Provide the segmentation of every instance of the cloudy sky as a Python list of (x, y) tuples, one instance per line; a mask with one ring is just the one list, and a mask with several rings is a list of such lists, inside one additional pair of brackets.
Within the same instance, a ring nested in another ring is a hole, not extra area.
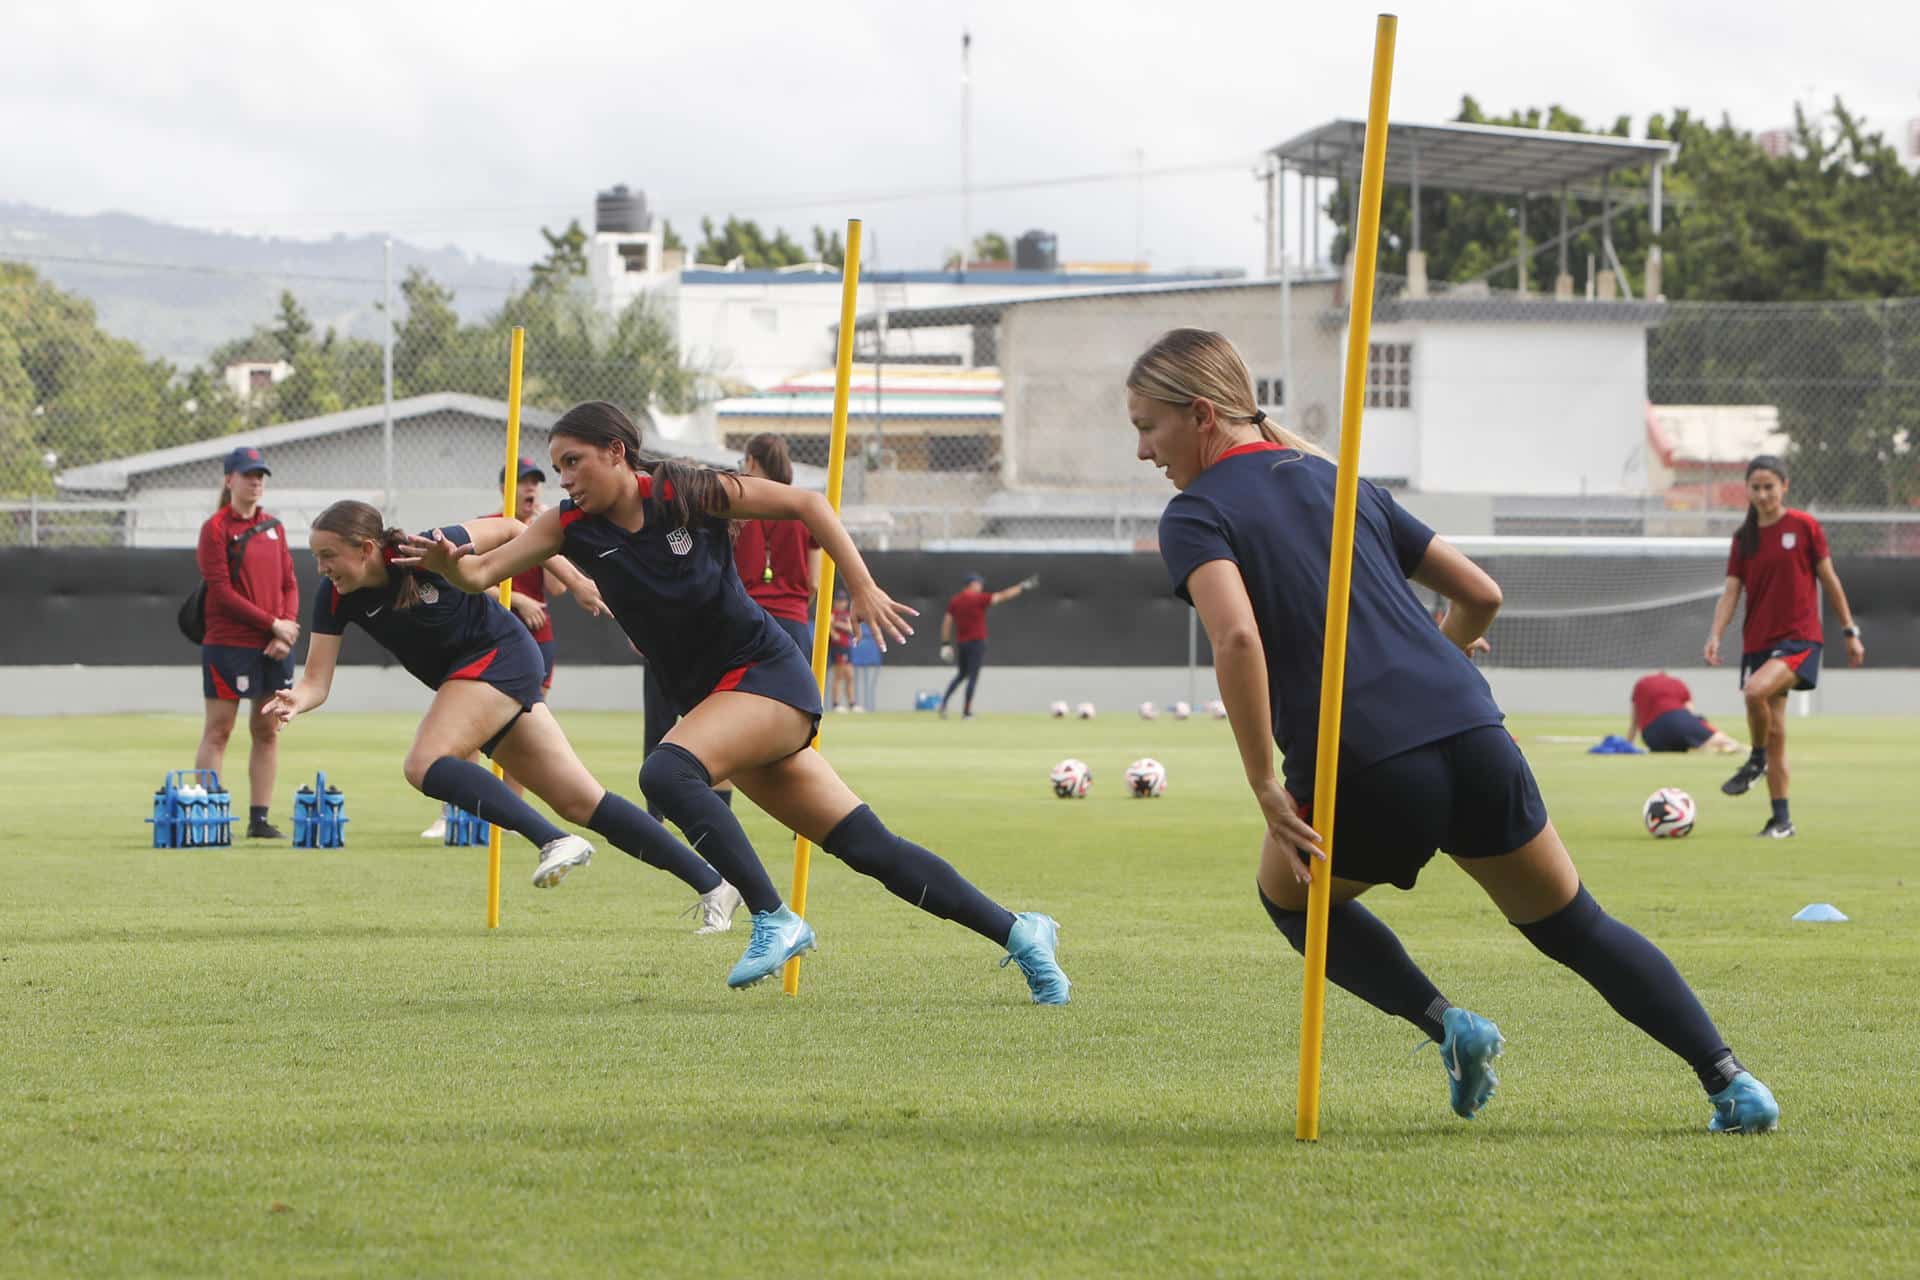
[[(683, 230), (704, 214), (742, 213), (798, 231), (863, 215), (879, 266), (931, 266), (961, 237), (959, 35), (973, 32), (973, 178), (973, 228), (1056, 230), (1065, 258), (1125, 259), (1142, 250), (1156, 267), (1259, 265), (1259, 202), (1250, 171), (1258, 150), (1335, 116), (1364, 116), (1374, 6), (1337, 1), (1142, 5), (1121, 0), (743, 0), (733, 3), (608, 0), (530, 6), (343, 0), (327, 5), (11, 0), (1, 30), (0, 198), (81, 214), (112, 209), (212, 228), (303, 236), (377, 230), (520, 262), (538, 254), (537, 226), (590, 217), (593, 191), (621, 180), (640, 187)], [(1470, 92), (1490, 110), (1557, 102), (1592, 121), (1687, 107), (1759, 129), (1789, 122), (1794, 101), (1843, 99), (1893, 136), (1920, 113), (1920, 7), (1907, 0), (1853, 0), (1839, 9), (1792, 0), (1611, 0), (1607, 3), (1411, 0), (1402, 5), (1393, 117), (1440, 121)]]

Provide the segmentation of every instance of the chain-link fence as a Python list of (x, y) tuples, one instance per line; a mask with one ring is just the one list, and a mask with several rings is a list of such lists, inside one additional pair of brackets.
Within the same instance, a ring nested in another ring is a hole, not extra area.
[[(324, 330), (289, 305), (191, 367), (157, 361), (96, 327), (86, 306), (21, 266), (0, 262), (0, 543), (188, 546), (215, 500), (224, 452), (239, 442), (263, 448), (273, 469), (267, 505), (295, 530), (331, 500), (362, 496), (411, 525), (470, 515), (495, 507), (506, 410), (508, 328), (528, 328), (522, 454), (544, 460), (547, 426), (573, 402), (607, 398), (644, 417), (652, 447), (727, 464), (761, 430), (786, 436), (805, 483), (820, 483), (831, 431), (836, 278), (728, 280), (705, 271), (615, 309), (567, 288), (521, 290), (484, 323), (462, 322), (430, 279), (408, 279), (396, 300), (390, 383), (384, 344)], [(1819, 512), (1843, 552), (1920, 555), (1920, 301), (1762, 305), (1523, 297), (1474, 286), (1408, 297), (1403, 280), (1382, 280), (1372, 335), (1363, 467), (1442, 531), (1463, 535), (1724, 536), (1744, 515), (1743, 465), (1756, 452), (1784, 453), (1792, 469), (1792, 503)], [(1347, 310), (1339, 276), (1325, 271), (1291, 278), (995, 285), (988, 271), (940, 286), (871, 283), (861, 293), (844, 502), (847, 522), (864, 545), (886, 548), (1148, 550), (1169, 490), (1157, 471), (1136, 459), (1122, 388), (1130, 362), (1162, 331), (1186, 324), (1224, 331), (1241, 347), (1266, 411), (1328, 447), (1336, 445)]]

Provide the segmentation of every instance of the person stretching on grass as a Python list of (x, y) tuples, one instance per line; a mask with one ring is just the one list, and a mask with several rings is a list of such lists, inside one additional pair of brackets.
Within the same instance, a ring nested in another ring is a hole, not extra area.
[[(1714, 1131), (1751, 1132), (1774, 1128), (1779, 1110), (1769, 1090), (1743, 1068), (1671, 961), (1642, 936), (1606, 914), (1583, 885), (1550, 820), (1532, 776), (1470, 654), (1478, 649), (1502, 599), (1495, 581), (1377, 488), (1362, 481), (1355, 535), (1339, 784), (1337, 845), (1326, 961), (1328, 979), (1383, 1011), (1404, 1018), (1440, 1045), (1455, 1113), (1471, 1119), (1493, 1094), (1502, 1039), (1494, 1022), (1451, 1004), (1409, 957), (1392, 931), (1356, 900), (1378, 883), (1410, 889), (1437, 848), (1450, 854), (1534, 946), (1587, 980), (1619, 1013), (1692, 1066), (1710, 1099)], [(1221, 693), (1265, 829), (1258, 879), (1259, 899), (1279, 931), (1304, 953), (1309, 859), (1325, 859), (1311, 822), (1336, 466), (1258, 411), (1246, 366), (1224, 336), (1197, 329), (1175, 329), (1137, 358), (1125, 385), (1138, 458), (1159, 467), (1178, 491), (1161, 518), (1159, 545), (1176, 593), (1196, 607), (1212, 644)], [(1437, 627), (1407, 583), (1409, 578), (1453, 602)], [(1275, 742), (1282, 750), (1284, 783), (1273, 774)]]
[(1703, 655), (1709, 665), (1721, 665), (1720, 642), (1743, 588), (1747, 596), (1740, 674), (1752, 743), (1749, 759), (1721, 786), (1725, 795), (1742, 795), (1763, 774), (1767, 780), (1772, 812), (1758, 836), (1789, 839), (1795, 835), (1789, 809), (1786, 746), (1788, 692), (1817, 687), (1823, 647), (1819, 587), (1842, 623), (1850, 666), (1865, 663), (1864, 643), (1830, 556), (1824, 530), (1812, 515), (1784, 507), (1788, 483), (1785, 462), (1773, 455), (1759, 455), (1749, 463), (1746, 474), (1750, 505), (1746, 520), (1733, 537), (1724, 591), (1716, 607)]
[[(557, 885), (570, 869), (590, 862), (592, 845), (556, 827), (470, 756), (484, 751), (568, 821), (583, 824), (633, 856), (678, 877), (700, 894), (701, 934), (727, 929), (740, 898), (716, 871), (634, 804), (602, 788), (581, 763), (543, 699), (544, 665), (527, 627), (491, 599), (458, 592), (433, 573), (400, 565), (394, 554), (407, 535), (384, 526), (378, 509), (350, 499), (332, 504), (313, 521), (309, 541), (323, 579), (315, 595), (308, 655), (299, 683), (275, 696), (266, 709), (284, 723), (323, 704), (330, 693), (345, 626), (355, 622), (435, 694), (402, 767), (406, 779), (415, 789), (522, 835), (539, 850), (533, 883), (541, 889)], [(455, 543), (491, 548), (504, 544), (524, 527), (516, 519), (489, 518), (435, 531)]]
[(847, 579), (855, 617), (873, 624), (878, 638), (905, 642), (912, 612), (881, 591), (826, 498), (782, 483), (645, 455), (633, 421), (613, 404), (589, 401), (572, 408), (550, 427), (550, 456), (569, 498), (510, 540), (490, 548), (441, 531), (409, 540), (409, 560), (470, 592), (563, 553), (598, 585), (607, 607), (658, 676), (682, 716), (640, 768), (641, 789), (741, 893), (753, 915), (753, 936), (727, 981), (737, 989), (759, 982), (814, 945), (814, 930), (782, 902), (731, 809), (711, 791), (714, 781), (728, 778), (769, 816), (926, 912), (961, 924), (1003, 947), (1025, 975), (1035, 1004), (1065, 1004), (1070, 984), (1055, 960), (1057, 925), (1044, 914), (1013, 914), (984, 895), (943, 859), (894, 833), (847, 787), (821, 753), (810, 748), (822, 710), (818, 685), (794, 641), (744, 592), (727, 537), (730, 520), (801, 519)]

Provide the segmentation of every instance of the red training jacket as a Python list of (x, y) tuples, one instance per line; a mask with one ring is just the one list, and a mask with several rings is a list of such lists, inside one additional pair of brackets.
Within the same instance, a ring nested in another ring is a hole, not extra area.
[(299, 618), (299, 590), (284, 528), (267, 530), (248, 539), (235, 575), (228, 576), (228, 543), (251, 527), (271, 517), (264, 509), (257, 509), (253, 517), (242, 520), (230, 506), (223, 506), (204, 522), (199, 535), (196, 558), (201, 575), (207, 586), (205, 644), (263, 648), (272, 640), (271, 626), (274, 620)]

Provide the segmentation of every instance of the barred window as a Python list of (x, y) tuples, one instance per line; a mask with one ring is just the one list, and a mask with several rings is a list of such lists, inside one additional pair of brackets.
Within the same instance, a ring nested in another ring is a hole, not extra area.
[(1372, 343), (1369, 348), (1366, 404), (1367, 408), (1393, 408), (1406, 409), (1411, 407), (1411, 381), (1412, 343)]

